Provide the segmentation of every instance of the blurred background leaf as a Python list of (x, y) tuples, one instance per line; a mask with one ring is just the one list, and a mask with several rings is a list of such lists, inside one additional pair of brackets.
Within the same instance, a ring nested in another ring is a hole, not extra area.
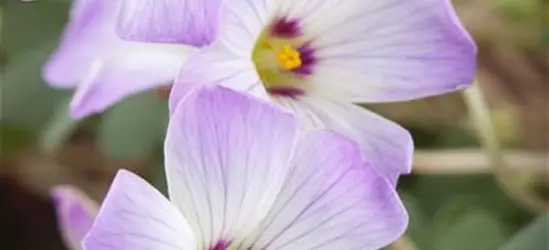
[(430, 218), (425, 214), (425, 210), (419, 200), (412, 195), (406, 192), (401, 192), (401, 196), (404, 204), (408, 212), (410, 220), (409, 222), (409, 226), (407, 230), (408, 235), (414, 242), (419, 249), (429, 249), (432, 244), (433, 237), (432, 232), (432, 226)]
[(436, 250), (497, 250), (505, 240), (505, 235), (502, 231), (502, 227), (496, 217), (482, 210), (472, 210), (452, 220), (453, 224), (445, 224), (448, 228), (443, 231), (439, 231), (437, 235), (432, 238), (435, 242), (433, 249)]
[(153, 91), (129, 97), (113, 107), (104, 114), (98, 129), (98, 139), (103, 149), (111, 156), (118, 158), (133, 158), (146, 157), (151, 155), (155, 147), (162, 144), (168, 118), (167, 102), (158, 98)]
[(68, 2), (39, 1), (31, 3), (13, 0), (8, 0), (5, 4), (3, 15), (3, 30), (1, 49), (2, 55), (2, 70), (1, 99), (2, 103), (0, 115), (3, 123), (15, 124), (36, 130), (46, 121), (53, 110), (56, 100), (67, 94), (62, 91), (52, 89), (46, 85), (42, 79), (41, 70), (44, 61), (57, 44), (61, 30), (67, 18)]
[(546, 215), (540, 216), (534, 221), (527, 226), (509, 240), (500, 250), (545, 250), (549, 249), (549, 212)]

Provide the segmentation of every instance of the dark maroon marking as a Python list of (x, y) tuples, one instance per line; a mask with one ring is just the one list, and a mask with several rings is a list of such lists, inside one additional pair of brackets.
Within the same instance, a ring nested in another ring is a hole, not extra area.
[(305, 44), (299, 48), (298, 51), (300, 54), (301, 64), (302, 65), (292, 70), (292, 72), (304, 75), (311, 75), (313, 72), (314, 65), (316, 64), (317, 60), (314, 48), (311, 47), (310, 44)]
[(276, 19), (273, 24), (271, 30), (271, 35), (283, 38), (293, 38), (298, 36), (301, 34), (301, 30), (298, 19), (289, 19), (285, 17), (277, 19)]
[(267, 89), (267, 92), (272, 95), (277, 96), (287, 97), (289, 98), (296, 99), (304, 94), (304, 91), (301, 90), (296, 88), (286, 87), (271, 87)]
[(225, 241), (219, 241), (217, 244), (209, 248), (209, 250), (227, 250), (229, 247), (230, 243)]

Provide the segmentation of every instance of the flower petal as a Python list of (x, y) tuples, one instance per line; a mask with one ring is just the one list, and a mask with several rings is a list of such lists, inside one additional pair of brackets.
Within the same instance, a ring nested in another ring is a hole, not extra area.
[(276, 99), (282, 105), (291, 109), (295, 112), (302, 122), (303, 126), (311, 128), (328, 128), (356, 141), (364, 155), (372, 162), (375, 168), (386, 176), (393, 185), (396, 185), (397, 178), (401, 174), (411, 173), (413, 152), (413, 141), (409, 132), (400, 126), (376, 114), (356, 105), (310, 96), (304, 96), (296, 100), (290, 99)]
[(184, 98), (193, 88), (200, 85), (219, 84), (230, 88), (236, 90), (248, 92), (263, 98), (267, 98), (267, 94), (262, 84), (251, 60), (246, 60), (246, 58), (238, 56), (221, 44), (215, 44), (207, 48), (202, 49), (198, 53), (192, 54), (182, 68), (171, 91), (170, 98), (170, 112), (173, 112), (180, 100)]
[(260, 80), (251, 57), (252, 50), (255, 45), (257, 38), (269, 20), (275, 6), (272, 0), (230, 0), (221, 7), (219, 36), (213, 44), (191, 57), (182, 69), (171, 93), (170, 100), (170, 111), (172, 112), (179, 102), (194, 86), (204, 84), (219, 84), (236, 90), (245, 91), (264, 98), (269, 98)]
[(67, 88), (75, 87), (87, 73), (94, 59), (101, 54), (111, 50), (117, 46), (121, 42), (116, 36), (114, 31), (116, 12), (118, 9), (118, 1), (112, 0), (75, 0), (71, 10), (69, 22), (64, 32), (60, 46), (57, 49), (51, 56), (46, 63), (43, 73), (45, 80), (54, 87)]
[(219, 14), (222, 0), (123, 0), (122, 9), (117, 29), (118, 34), (125, 39), (137, 41), (156, 42), (172, 42), (181, 43), (194, 46), (202, 46), (211, 43), (217, 34)]
[(117, 174), (105, 199), (95, 222), (89, 233), (83, 241), (84, 249), (103, 250), (121, 249), (144, 250), (191, 250), (196, 249), (194, 236), (186, 220), (177, 209), (167, 199), (144, 180), (132, 173), (121, 169)]
[(165, 156), (170, 197), (179, 207), (192, 224), (203, 240), (197, 249), (207, 249), (221, 240), (230, 242), (250, 232), (264, 216), (276, 197), (288, 168), (288, 163), (298, 129), (298, 124), (294, 117), (275, 106), (249, 95), (215, 85), (201, 87), (187, 96), (177, 107), (170, 120), (165, 145)]
[(231, 0), (226, 2), (221, 10), (220, 27), (218, 42), (221, 43), (234, 53), (251, 59), (251, 54), (258, 37), (270, 20), (276, 8), (276, 1), (266, 0)]
[(80, 118), (95, 113), (103, 111), (110, 106), (128, 96), (134, 94), (157, 87), (171, 84), (176, 75), (192, 48), (190, 47), (170, 45), (133, 44), (125, 49), (96, 61), (82, 84), (78, 88), (71, 104), (71, 115), (75, 118)]
[(462, 26), (453, 9), (449, 0), (411, 0), (407, 1), (395, 0), (378, 1), (370, 0), (356, 0), (342, 1), (336, 0), (316, 1), (310, 0), (298, 5), (292, 0), (283, 0), (281, 4), (287, 15), (300, 18), (306, 39), (314, 49), (318, 61), (312, 81), (316, 87), (314, 91), (354, 102), (379, 102), (407, 100), (446, 93), (467, 87), (472, 83), (476, 66), (476, 46), (467, 32)]
[(379, 249), (389, 244), (402, 235), (408, 225), (408, 216), (394, 188), (367, 163), (363, 159), (355, 143), (330, 131), (315, 131), (304, 136), (298, 145), (292, 161), (290, 173), (272, 209), (260, 227), (256, 229), (257, 235), (249, 239), (242, 249), (253, 245), (252, 249), (310, 249), (321, 250), (344, 249)]
[(98, 205), (90, 199), (83, 193), (75, 188), (70, 186), (57, 186), (52, 190), (51, 195), (54, 201), (55, 206), (58, 218), (58, 221), (63, 238), (69, 248), (75, 250), (81, 249), (80, 245), (85, 236), (91, 228), (98, 209)]

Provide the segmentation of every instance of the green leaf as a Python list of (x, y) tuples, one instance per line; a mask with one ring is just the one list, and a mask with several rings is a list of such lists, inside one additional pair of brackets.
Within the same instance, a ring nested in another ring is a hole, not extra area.
[(462, 202), (471, 207), (479, 207), (489, 211), (497, 212), (500, 217), (512, 218), (514, 222), (524, 223), (521, 216), (517, 216), (522, 212), (521, 208), (504, 193), (491, 175), (476, 175), (454, 176), (431, 176), (423, 175), (421, 176), (415, 176), (415, 181), (411, 188), (411, 192), (421, 203), (427, 214), (435, 214), (444, 206), (449, 202), (457, 203)]
[(39, 1), (31, 2), (17, 1), (8, 1), (5, 5), (3, 13), (4, 20), (3, 35), (4, 40), (2, 42), (8, 55), (9, 56), (23, 53), (38, 46), (46, 41), (52, 40), (56, 43), (60, 36), (64, 25), (68, 19), (69, 9), (69, 1)]
[(1, 118), (3, 122), (20, 125), (32, 129), (39, 129), (49, 117), (56, 102), (64, 93), (53, 89), (46, 85), (42, 78), (42, 70), (43, 64), (48, 56), (55, 47), (68, 14), (68, 3), (40, 1), (33, 2), (9, 1), (3, 6), (2, 39), (2, 70), (0, 68), (2, 84), (1, 94), (2, 102)]
[(32, 128), (39, 128), (48, 119), (54, 108), (56, 101), (67, 93), (53, 89), (44, 83), (42, 79), (41, 70), (44, 61), (51, 49), (55, 45), (52, 41), (47, 41), (35, 48), (29, 48), (27, 52), (9, 60), (2, 77), (1, 100), (1, 117), (2, 121), (12, 124), (18, 124)]
[(409, 225), (406, 233), (418, 247), (420, 249), (426, 249), (430, 246), (432, 239), (431, 230), (431, 226), (422, 206), (417, 198), (407, 193), (403, 193), (400, 195), (404, 204), (409, 215)]
[(14, 154), (27, 145), (31, 140), (33, 135), (28, 131), (21, 129), (20, 126), (13, 125), (2, 123), (0, 123), (0, 159), (5, 160), (9, 158)]
[(152, 185), (159, 191), (163, 194), (168, 197), (168, 192), (167, 181), (164, 163), (162, 160), (161, 162), (153, 166), (151, 180), (150, 180)]
[(496, 218), (486, 211), (480, 210), (472, 211), (462, 216), (441, 235), (441, 237), (433, 237), (436, 241), (433, 249), (438, 250), (497, 250), (505, 240), (505, 234), (502, 229), (501, 223)]
[(500, 250), (545, 250), (549, 249), (549, 213), (539, 217), (533, 222), (527, 226), (509, 240)]
[(105, 113), (99, 126), (99, 140), (102, 147), (109, 155), (118, 158), (145, 158), (151, 156), (155, 147), (163, 141), (168, 119), (168, 108), (166, 102), (157, 98), (152, 92), (148, 92), (130, 97), (117, 104)]
[(472, 147), (476, 147), (480, 146), (478, 140), (475, 136), (473, 131), (461, 128), (451, 131), (449, 131), (443, 135), (441, 137), (437, 143), (437, 148), (457, 148)]

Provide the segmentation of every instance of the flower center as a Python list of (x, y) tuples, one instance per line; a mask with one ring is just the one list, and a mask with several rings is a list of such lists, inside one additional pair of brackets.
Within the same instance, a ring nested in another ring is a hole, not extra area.
[(312, 73), (312, 68), (315, 62), (313, 50), (309, 48), (307, 44), (303, 42), (301, 35), (301, 30), (296, 20), (290, 20), (279, 17), (261, 33), (252, 52), (252, 59), (261, 80), (269, 94), (290, 97), (295, 97), (304, 93), (305, 89), (304, 78)]
[(299, 52), (289, 45), (284, 45), (282, 51), (278, 52), (277, 57), (278, 60), (281, 66), (287, 70), (292, 70), (302, 65), (301, 57)]

